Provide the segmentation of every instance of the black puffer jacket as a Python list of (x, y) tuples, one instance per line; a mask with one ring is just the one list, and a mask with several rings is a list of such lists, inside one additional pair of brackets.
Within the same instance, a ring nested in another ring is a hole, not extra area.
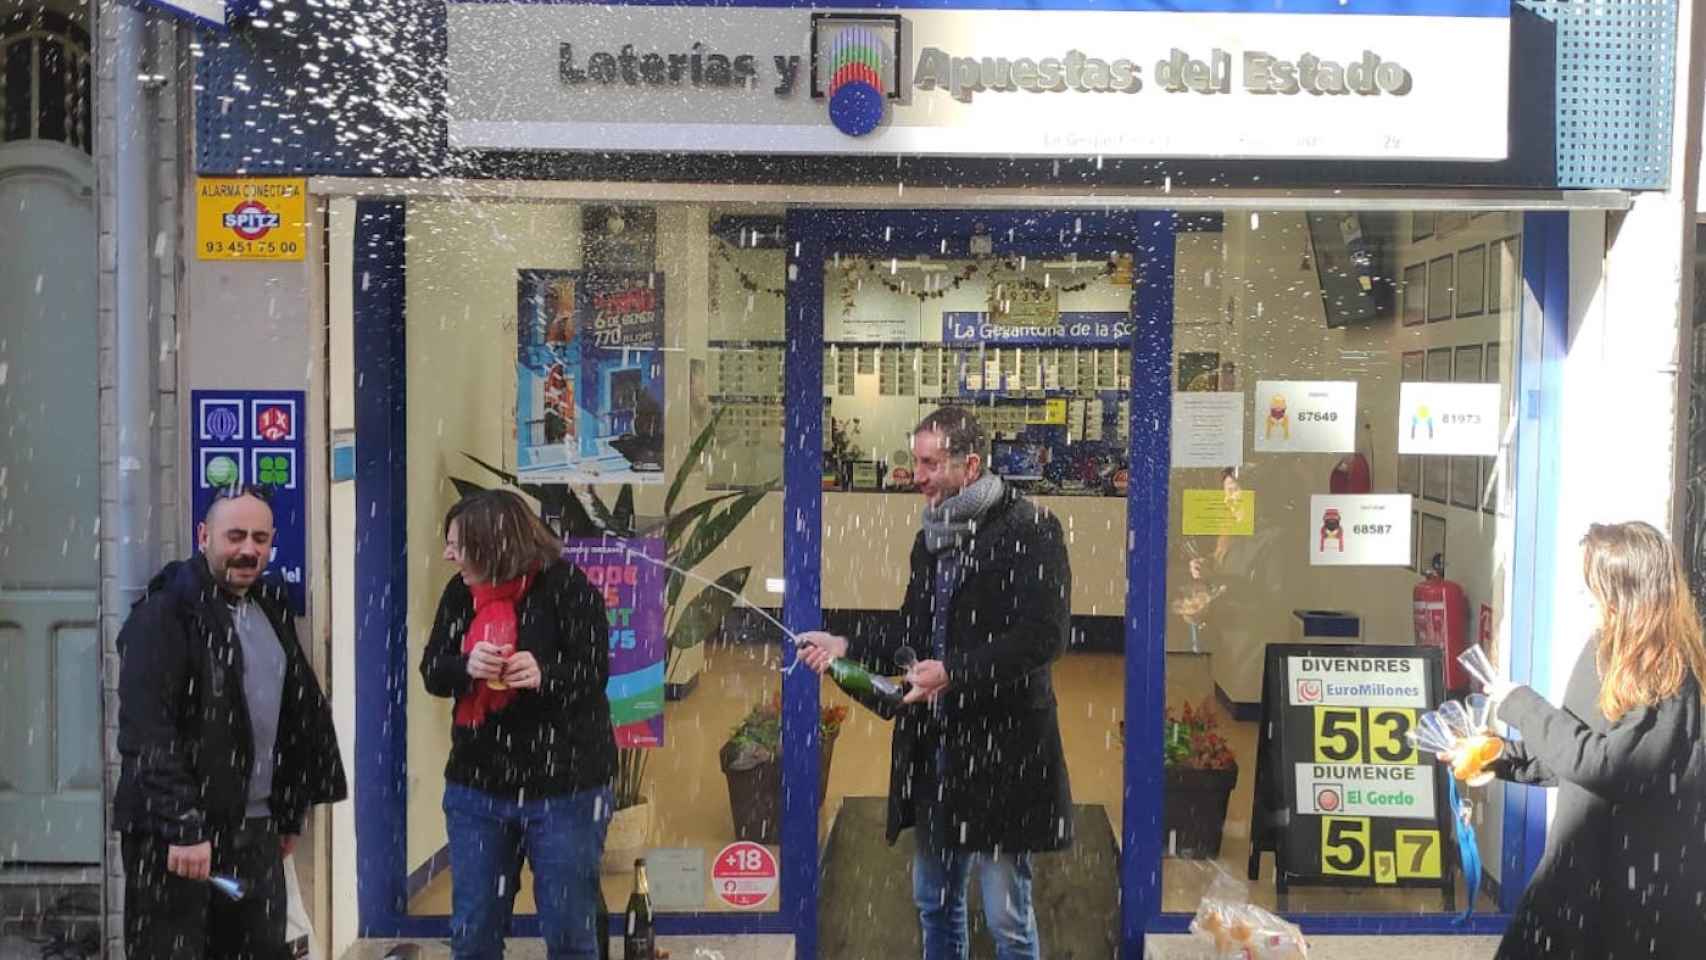
[[(170, 563), (155, 576), (116, 640), (121, 664), (118, 746), (122, 765), (112, 813), (115, 831), (152, 833), (175, 845), (192, 845), (208, 839), (211, 831), (243, 820), (253, 762), (253, 737), (245, 694), (243, 652), (223, 591), (216, 585), (202, 554), (189, 560)], [(248, 594), (271, 623), (286, 656), (270, 805), (275, 828), (282, 834), (300, 833), (309, 806), (345, 799), (347, 787), (330, 708), (301, 649), (282, 586), (264, 580)]]
[(1575, 666), (1560, 710), (1526, 687), (1518, 687), (1500, 707), (1499, 717), (1520, 731), (1523, 739), (1510, 741), (1494, 769), (1503, 779), (1560, 789), (1544, 854), (1498, 951), (1498, 960), (1685, 960), (1706, 956), (1706, 787), (1706, 744), (1703, 740), (1700, 689), (1691, 678), (1677, 695), (1654, 706), (1631, 709), (1613, 724), (1600, 713), (1596, 645), (1589, 643)]
[[(1051, 663), (1065, 651), (1070, 629), (1071, 575), (1063, 532), (1058, 519), (1009, 487), (961, 550), (960, 579), (951, 607), (944, 663), (950, 678), (939, 721), (924, 703), (903, 707), (894, 716), (887, 834), (891, 844), (902, 829), (915, 825), (915, 786), (929, 778), (936, 743), (945, 741), (948, 768), (942, 784), (946, 834), (950, 842), (966, 850), (1047, 851), (1069, 848), (1073, 839), (1072, 806), (1051, 676)], [(886, 676), (901, 673), (892, 658), (902, 644), (911, 645), (923, 660), (930, 656), (936, 558), (926, 550), (921, 532), (911, 552), (909, 580), (898, 633), (850, 638), (849, 656)]]
[[(543, 570), (517, 604), (517, 650), (533, 653), (543, 677), (538, 691), (523, 691), (503, 709), (488, 716), (478, 727), (452, 726), (452, 744), (444, 775), (448, 781), (506, 797), (554, 795), (608, 785), (615, 775), (616, 747), (606, 690), (609, 674), (608, 615), (601, 595), (575, 565), (560, 561)], [(472, 592), (456, 575), (445, 586), (420, 668), (426, 689), (434, 696), (460, 698), (469, 691), (471, 682), (461, 644), (475, 613)]]

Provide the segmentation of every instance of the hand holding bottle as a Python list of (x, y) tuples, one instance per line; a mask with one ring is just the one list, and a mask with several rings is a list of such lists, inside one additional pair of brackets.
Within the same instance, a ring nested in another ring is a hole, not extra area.
[(798, 635), (798, 654), (813, 671), (821, 675), (827, 672), (832, 661), (846, 656), (848, 647), (846, 638), (833, 635), (823, 631), (810, 631)]

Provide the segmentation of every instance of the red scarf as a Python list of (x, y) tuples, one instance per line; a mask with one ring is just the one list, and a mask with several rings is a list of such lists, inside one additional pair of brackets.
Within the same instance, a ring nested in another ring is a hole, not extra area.
[[(472, 586), (475, 614), (464, 636), (461, 650), (465, 654), (470, 653), (476, 644), (483, 641), (513, 651), (517, 640), (516, 602), (524, 595), (531, 583), (532, 574), (499, 584), (482, 583)], [(517, 695), (514, 689), (495, 690), (485, 681), (475, 680), (470, 691), (457, 701), (453, 720), (457, 726), (478, 727), (490, 713), (504, 709)]]

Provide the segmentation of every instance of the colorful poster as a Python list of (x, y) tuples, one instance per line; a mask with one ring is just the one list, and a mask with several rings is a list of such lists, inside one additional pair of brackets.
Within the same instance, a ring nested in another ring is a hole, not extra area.
[(519, 275), (517, 375), (517, 473), (528, 482), (593, 483), (662, 483), (664, 447), (663, 276), (658, 273), (524, 270)]
[(1250, 536), (1254, 535), (1255, 491), (1240, 491), (1235, 498), (1229, 498), (1221, 488), (1209, 489), (1188, 489), (1183, 491), (1182, 533), (1187, 536)]
[(1254, 449), (1258, 452), (1297, 453), (1301, 452), (1346, 453), (1355, 451), (1357, 383), (1353, 381), (1259, 381), (1255, 393)]
[(651, 748), (664, 746), (665, 661), (667, 652), (664, 633), (665, 570), (660, 564), (666, 552), (663, 540), (655, 537), (627, 540), (608, 538), (572, 538), (567, 541), (563, 557), (578, 566), (602, 593), (609, 620), (609, 678), (607, 689), (618, 748)]
[(300, 616), (306, 612), (307, 540), (308, 521), (306, 494), (306, 394), (302, 391), (250, 391), (196, 390), (191, 393), (194, 427), (191, 439), (190, 542), (195, 543), (194, 531), (221, 488), (261, 487), (273, 513), (275, 535), (265, 576), (284, 584), (293, 611)]
[(1398, 432), (1400, 454), (1422, 454), (1492, 456), (1498, 454), (1501, 385), (1497, 383), (1434, 383), (1406, 382), (1401, 384)]
[(1310, 564), (1318, 566), (1409, 566), (1411, 557), (1412, 496), (1404, 495), (1313, 495), (1311, 499), (1311, 526), (1308, 541)]

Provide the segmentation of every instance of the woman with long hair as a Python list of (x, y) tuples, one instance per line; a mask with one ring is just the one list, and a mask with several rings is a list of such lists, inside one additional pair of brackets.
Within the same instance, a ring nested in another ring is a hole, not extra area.
[(1504, 780), (1559, 788), (1545, 853), (1496, 955), (1503, 960), (1534, 958), (1597, 960), (1699, 958), (1706, 949), (1706, 833), (1706, 746), (1702, 742), (1703, 683), (1706, 679), (1706, 644), (1680, 558), (1660, 532), (1646, 523), (1592, 525), (1583, 540), (1584, 614), (1597, 628), (1576, 663), (1559, 710), (1527, 687), (1502, 682), (1489, 689), (1499, 717), (1522, 736), (1508, 741), (1493, 769)]
[(492, 490), (470, 494), (451, 508), (444, 521), (444, 558), (459, 569), (444, 588), (420, 670), (429, 694), (454, 698), (452, 744), (445, 771), (444, 799), (452, 879), (452, 953), (457, 960), (496, 960), (502, 956), (523, 855), (532, 868), (538, 915), (550, 960), (597, 957), (601, 900), (599, 865), (611, 811), (616, 749), (605, 690), (608, 677), (608, 620), (602, 596), (575, 566), (562, 559), (562, 544), (515, 492)]

